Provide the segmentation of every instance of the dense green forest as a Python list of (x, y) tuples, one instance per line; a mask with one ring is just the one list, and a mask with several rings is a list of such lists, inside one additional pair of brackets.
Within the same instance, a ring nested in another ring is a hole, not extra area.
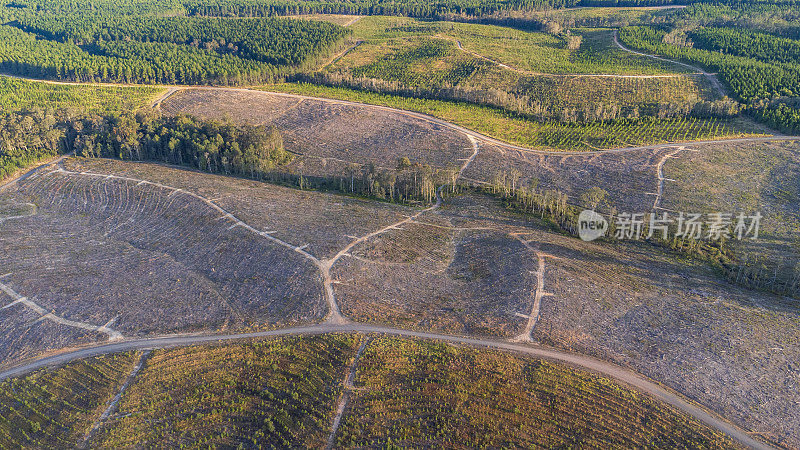
[(758, 8), (762, 5), (792, 7), (798, 4), (798, 0), (757, 0), (744, 2), (740, 0), (702, 0), (698, 1), (686, 0), (437, 0), (432, 2), (421, 0), (265, 0), (163, 0), (157, 2), (153, 0), (122, 0), (112, 2), (108, 0), (11, 0), (0, 11), (0, 18), (15, 18), (21, 11), (29, 14), (110, 13), (117, 15), (194, 16), (244, 17), (261, 17), (318, 13), (337, 14), (390, 15), (437, 18), (452, 18), (473, 19), (501, 15), (516, 11), (543, 11), (557, 9), (581, 7), (634, 7), (700, 4), (732, 8)]
[(796, 60), (796, 50), (800, 45), (800, 41), (748, 30), (721, 29), (717, 28), (697, 29), (687, 32), (680, 28), (669, 29), (665, 27), (649, 26), (623, 27), (619, 32), (620, 41), (632, 47), (703, 66), (708, 70), (716, 72), (735, 98), (748, 106), (748, 110), (771, 125), (788, 132), (800, 133), (800, 124), (797, 120), (796, 100), (800, 95), (800, 67)]
[(28, 77), (82, 81), (141, 83), (224, 84), (269, 82), (313, 64), (316, 58), (327, 55), (349, 31), (334, 24), (315, 21), (300, 21), (280, 18), (232, 19), (181, 17), (116, 16), (112, 13), (78, 13), (33, 15), (22, 11), (15, 20), (0, 26), (0, 71)]

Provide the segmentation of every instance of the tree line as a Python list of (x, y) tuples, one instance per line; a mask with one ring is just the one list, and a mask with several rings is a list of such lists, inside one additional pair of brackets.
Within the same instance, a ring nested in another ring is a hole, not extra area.
[(442, 169), (412, 161), (408, 158), (399, 158), (393, 168), (379, 168), (373, 163), (360, 164), (350, 163), (337, 175), (320, 175), (304, 173), (303, 164), (292, 165), (296, 157), (285, 150), (281, 133), (277, 129), (234, 124), (228, 121), (203, 120), (185, 115), (162, 117), (151, 111), (127, 112), (122, 114), (100, 115), (79, 113), (72, 109), (53, 109), (36, 108), (0, 116), (0, 180), (5, 178), (46, 158), (68, 153), (86, 157), (114, 158), (131, 161), (156, 161), (189, 167), (205, 172), (246, 177), (308, 190), (330, 191), (398, 203), (433, 203), (441, 186), (449, 185), (450, 193), (456, 189), (455, 177), (458, 172), (456, 167)]
[(144, 112), (105, 116), (78, 113), (73, 109), (51, 109), (35, 108), (31, 110), (0, 115), (0, 180), (44, 158), (73, 152), (80, 156), (116, 158), (127, 160), (149, 160), (194, 167), (202, 171), (254, 177), (286, 165), (293, 157), (284, 150), (282, 138), (278, 130), (246, 125), (235, 125), (229, 122), (205, 121), (189, 116), (163, 117)]
[[(0, 15), (13, 16), (22, 10), (45, 16), (58, 16), (71, 13), (95, 13), (119, 15), (148, 15), (164, 17), (180, 15), (187, 16), (244, 17), (269, 17), (278, 15), (329, 14), (387, 15), (442, 19), (473, 20), (513, 12), (540, 11), (579, 7), (629, 7), (704, 4), (741, 6), (743, 2), (736, 0), (561, 0), (438, 0), (432, 3), (421, 0), (408, 0), (401, 2), (390, 0), (178, 0), (149, 1), (125, 0), (116, 1), (99, 0), (10, 0), (4, 8), (0, 8)], [(797, 0), (746, 1), (746, 5), (797, 5)]]

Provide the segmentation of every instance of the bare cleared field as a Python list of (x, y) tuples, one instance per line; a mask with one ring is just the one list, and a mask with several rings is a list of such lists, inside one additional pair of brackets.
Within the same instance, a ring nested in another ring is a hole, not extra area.
[(569, 196), (570, 203), (577, 204), (582, 193), (593, 187), (598, 187), (608, 192), (608, 203), (624, 211), (646, 212), (651, 209), (657, 185), (656, 167), (661, 158), (672, 150), (665, 148), (659, 149), (624, 152), (593, 154), (575, 154), (539, 153), (525, 152), (495, 145), (484, 145), (476, 159), (465, 172), (464, 176), (467, 181), (476, 181), (478, 185), (489, 183), (499, 174), (509, 174), (515, 172), (520, 174), (519, 185), (531, 185), (542, 191), (550, 189), (562, 191)]
[[(115, 338), (156, 333), (258, 327), (315, 321), (326, 314), (321, 278), (315, 266), (299, 254), (234, 225), (224, 215), (192, 195), (149, 182), (107, 177), (108, 171), (99, 176), (79, 173), (88, 169), (70, 161), (68, 168), (49, 173), (42, 172), (19, 183), (16, 190), (2, 194), (20, 202), (37, 204), (36, 214), (3, 222), (1, 235), (4, 301), (17, 301), (1, 310), (5, 318), (33, 311), (42, 319), (5, 321), (16, 325), (5, 333), (2, 351), (4, 365), (33, 352), (17, 353), (15, 349), (37, 346), (39, 351), (88, 341), (83, 333), (76, 337), (70, 329), (89, 330), (95, 338)], [(69, 338), (37, 326), (42, 320), (66, 327)], [(18, 299), (25, 296), (31, 305)], [(23, 335), (27, 344), (18, 342)]]
[(352, 240), (352, 236), (360, 236), (416, 212), (413, 208), (312, 191), (303, 191), (249, 180), (203, 173), (151, 163), (127, 163), (114, 160), (70, 159), (63, 163), (68, 170), (82, 170), (147, 180), (183, 189), (201, 195), (256, 229), (272, 232), (271, 235), (296, 246), (303, 246), (316, 257), (328, 258)]
[(407, 328), (426, 330), (434, 329), (453, 333), (512, 337), (520, 332), (524, 319), (515, 314), (528, 314), (532, 292), (530, 271), (536, 268), (524, 254), (525, 250), (517, 241), (505, 233), (486, 229), (457, 229), (448, 224), (426, 225), (422, 215), (422, 224), (409, 224), (386, 233), (354, 249), (332, 272), (343, 313), (354, 320), (364, 322), (390, 323)]
[[(14, 320), (4, 336), (24, 336), (3, 342), (5, 362), (46, 350), (96, 339), (161, 332), (270, 326), (321, 319), (325, 314), (320, 273), (300, 251), (317, 258), (332, 258), (333, 288), (343, 313), (353, 320), (456, 333), (523, 338), (527, 326), (534, 341), (596, 356), (626, 365), (785, 445), (798, 446), (800, 406), (797, 384), (800, 373), (800, 324), (796, 306), (780, 297), (746, 290), (720, 280), (719, 276), (701, 263), (676, 257), (649, 245), (590, 243), (548, 232), (537, 223), (502, 210), (491, 198), (475, 195), (459, 195), (401, 225), (371, 234), (420, 212), (416, 209), (291, 189), (157, 165), (101, 160), (67, 159), (61, 171), (41, 173), (2, 193), (2, 249), (8, 257), (9, 274), (1, 274), (0, 283), (41, 306), (43, 313), (35, 314), (21, 301), (1, 311)], [(622, 187), (656, 186), (655, 167), (671, 149), (589, 155), (546, 155), (537, 160), (527, 153), (508, 158), (522, 169), (535, 170), (542, 189), (566, 173), (575, 173), (573, 184), (600, 181), (604, 166), (615, 174), (603, 188), (624, 201)], [(497, 163), (481, 154), (508, 156), (484, 147), (466, 174), (478, 179), (494, 172)], [(794, 167), (775, 163), (763, 185), (769, 194), (786, 185), (780, 178)], [(282, 246), (231, 221), (200, 198), (217, 205), (251, 227), (287, 244)], [(96, 327), (92, 331), (59, 322), (58, 318)], [(42, 325), (59, 327), (59, 335), (35, 330)], [(696, 167), (711, 167), (715, 161), (699, 160)], [(779, 204), (790, 212), (790, 201)], [(648, 198), (635, 200), (646, 207)]]
[(733, 241), (734, 250), (744, 259), (753, 264), (765, 264), (769, 271), (775, 267), (786, 273), (793, 273), (800, 278), (800, 183), (800, 142), (794, 141), (782, 142), (711, 145), (692, 147), (693, 151), (683, 151), (664, 163), (664, 176), (670, 179), (665, 185), (662, 206), (672, 210), (708, 213), (714, 212), (754, 214), (757, 210), (763, 215), (758, 241)]
[[(512, 337), (522, 332), (535, 305), (538, 270), (544, 270), (540, 309), (533, 327), (532, 340), (612, 360), (654, 378), (716, 410), (744, 426), (750, 426), (777, 441), (795, 446), (800, 423), (800, 396), (796, 391), (800, 368), (794, 361), (800, 359), (800, 321), (797, 307), (777, 296), (750, 291), (720, 280), (719, 275), (700, 262), (676, 257), (649, 244), (617, 244), (585, 243), (574, 238), (543, 231), (541, 227), (500, 209), (491, 199), (464, 195), (449, 199), (442, 209), (421, 215), (414, 225), (391, 231), (353, 249), (333, 271), (342, 311), (354, 319), (418, 329)], [(545, 263), (536, 264), (540, 254)]]
[(307, 168), (297, 167), (306, 175), (325, 175), (331, 173), (326, 168), (328, 162), (362, 165), (370, 163), (383, 168), (395, 168), (398, 158), (407, 157), (413, 163), (427, 164), (440, 168), (458, 167), (457, 159), (468, 157), (472, 152), (471, 144), (465, 136), (449, 128), (398, 113), (320, 100), (291, 98), (268, 93), (228, 90), (188, 89), (176, 93), (162, 103), (161, 108), (167, 114), (190, 114), (205, 118), (220, 119), (227, 116), (235, 121), (261, 125), (273, 125), (283, 132), (286, 149), (303, 156), (301, 161), (310, 160)]

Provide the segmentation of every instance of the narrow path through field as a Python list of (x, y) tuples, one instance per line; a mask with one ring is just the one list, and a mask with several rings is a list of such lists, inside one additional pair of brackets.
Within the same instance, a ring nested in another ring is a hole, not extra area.
[(350, 391), (356, 388), (353, 383), (359, 360), (365, 349), (372, 340), (372, 336), (364, 338), (355, 355), (348, 369), (346, 377), (343, 383), (343, 387), (332, 424), (332, 428), (327, 442), (326, 449), (331, 450), (335, 443), (335, 439), (337, 431), (349, 400)]
[(322, 64), (318, 66), (321, 69), (327, 68), (329, 66), (337, 62), (342, 58), (348, 54), (353, 50), (359, 46), (365, 41), (361, 40), (357, 40), (351, 45), (346, 48), (340, 52), (332, 56), (329, 60)]
[(613, 41), (616, 46), (622, 50), (638, 55), (683, 66), (699, 73), (706, 77), (718, 93), (723, 97), (727, 96), (726, 90), (715, 74), (704, 71), (703, 69), (699, 67), (670, 59), (629, 49), (621, 44), (618, 39), (618, 34), (617, 30), (614, 30), (613, 35)]
[[(523, 75), (530, 76), (568, 77), (573, 78), (583, 77), (614, 78), (646, 79), (669, 78), (673, 78), (691, 76), (702, 76), (706, 74), (701, 72), (689, 73), (663, 74), (653, 75), (635, 75), (613, 74), (587, 73), (577, 73), (557, 74), (531, 71), (514, 67), (469, 50), (465, 49), (459, 39), (454, 38), (457, 48), (462, 51), (473, 56), (491, 63), (501, 68), (519, 73)], [(616, 40), (616, 33), (614, 37)]]
[[(348, 254), (354, 247), (370, 239), (375, 236), (385, 233), (391, 230), (398, 229), (403, 225), (411, 222), (427, 212), (435, 210), (439, 208), (443, 201), (441, 194), (443, 189), (448, 185), (442, 185), (435, 191), (436, 200), (433, 205), (401, 220), (393, 223), (354, 239), (332, 257), (324, 260), (320, 260), (318, 266), (322, 272), (326, 290), (333, 300), (332, 304), (336, 305), (336, 312), (332, 314), (328, 321), (335, 323), (341, 323), (346, 320), (339, 310), (335, 300), (335, 296), (332, 284), (333, 282), (330, 272), (334, 264), (344, 256)], [(479, 143), (472, 135), (466, 135), (472, 146), (473, 152), (465, 161), (461, 166), (454, 180), (454, 185), (476, 157), (479, 151)]]
[(726, 434), (746, 446), (758, 449), (771, 449), (772, 447), (708, 409), (662, 385), (621, 366), (591, 357), (546, 347), (484, 338), (450, 335), (393, 328), (383, 326), (351, 323), (342, 325), (326, 323), (314, 325), (248, 333), (173, 335), (129, 340), (66, 351), (19, 365), (0, 372), (0, 381), (10, 378), (22, 376), (42, 368), (64, 365), (72, 361), (100, 355), (139, 349), (176, 347), (207, 343), (216, 343), (238, 340), (293, 335), (316, 335), (332, 333), (351, 333), (378, 334), (439, 341), (512, 352), (565, 364), (609, 377), (649, 395)]
[(77, 446), (78, 448), (85, 449), (90, 447), (91, 440), (112, 414), (116, 412), (119, 402), (126, 391), (133, 382), (136, 377), (141, 370), (147, 358), (152, 351), (146, 348), (140, 355), (127, 378), (117, 393), (109, 402), (106, 408), (103, 412), (84, 436), (82, 440)]
[(538, 320), (540, 312), (541, 301), (542, 297), (555, 295), (551, 293), (544, 292), (545, 257), (553, 257), (542, 252), (537, 248), (532, 247), (529, 242), (521, 237), (519, 233), (512, 233), (511, 236), (518, 240), (530, 251), (534, 253), (537, 259), (537, 268), (536, 272), (537, 284), (535, 288), (533, 305), (527, 321), (525, 329), (517, 336), (511, 339), (512, 342), (533, 342), (532, 337), (533, 330)]
[(345, 27), (349, 27), (357, 22), (363, 18), (365, 16), (357, 16), (341, 26)]
[(23, 305), (40, 316), (39, 320), (48, 320), (66, 326), (104, 334), (111, 340), (119, 340), (123, 339), (122, 334), (110, 328), (106, 325), (99, 326), (90, 324), (85, 322), (69, 320), (46, 310), (42, 307), (26, 297), (22, 296), (6, 284), (0, 283), (0, 289), (15, 300), (7, 304), (0, 309), (4, 310), (18, 304)]
[(659, 161), (656, 167), (657, 183), (657, 187), (656, 196), (654, 200), (653, 209), (663, 209), (660, 205), (664, 189), (664, 182), (666, 179), (663, 174), (663, 167), (667, 160), (674, 157), (683, 150), (687, 150), (685, 146), (679, 146), (677, 149), (664, 155)]

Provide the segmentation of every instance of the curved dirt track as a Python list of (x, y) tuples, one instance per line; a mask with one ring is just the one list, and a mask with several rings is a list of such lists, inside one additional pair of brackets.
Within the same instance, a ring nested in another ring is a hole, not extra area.
[[(126, 340), (74, 350), (43, 358), (0, 372), (0, 380), (22, 375), (41, 368), (64, 364), (68, 362), (93, 356), (129, 350), (180, 346), (243, 339), (277, 336), (322, 334), (340, 332), (378, 333), (412, 338), (431, 339), (454, 343), (514, 352), (567, 364), (604, 375), (636, 388), (666, 403), (727, 434), (744, 445), (754, 448), (771, 448), (748, 433), (715, 414), (659, 384), (620, 366), (592, 358), (552, 349), (489, 339), (421, 332), (354, 323), (329, 323), (262, 332), (219, 335), (206, 334), (186, 335), (170, 335), (159, 337)], [(388, 107), (356, 102), (242, 88), (187, 86), (162, 86), (168, 90), (152, 102), (151, 106), (157, 107), (174, 93), (184, 89), (216, 89), (242, 91), (302, 99), (310, 99), (339, 104), (378, 109), (426, 121), (461, 132), (472, 139), (519, 151), (540, 154), (580, 155), (612, 153), (669, 148), (684, 144), (760, 142), (780, 140), (799, 140), (800, 136), (780, 136), (741, 138), (658, 144), (645, 146), (589, 151), (556, 151), (536, 150), (507, 143), (435, 117), (425, 114)], [(137, 86), (133, 85), (103, 83), (79, 83), (23, 79), (60, 85)], [(723, 95), (724, 90), (714, 75), (682, 63), (665, 60), (698, 70), (710, 79)], [(618, 42), (615, 30), (614, 43), (624, 50), (658, 59), (663, 59), (656, 56), (639, 53), (625, 48)], [(436, 208), (441, 198), (437, 196)], [(462, 166), (461, 173), (469, 162)]]
[(618, 34), (617, 30), (614, 30), (613, 35), (613, 42), (621, 50), (634, 54), (679, 65), (693, 70), (707, 78), (722, 97), (726, 96), (727, 94), (725, 89), (715, 74), (707, 72), (700, 67), (661, 57), (633, 50), (626, 47), (621, 44), (618, 39)]
[(540, 154), (551, 154), (563, 156), (576, 155), (594, 155), (670, 148), (679, 145), (697, 145), (719, 143), (765, 142), (781, 140), (800, 140), (800, 136), (777, 135), (756, 137), (702, 140), (698, 141), (673, 142), (640, 146), (599, 150), (583, 151), (538, 150), (509, 143), (480, 133), (433, 116), (422, 113), (383, 106), (345, 100), (341, 100), (271, 91), (244, 88), (186, 86), (169, 92), (169, 96), (181, 89), (198, 89), (225, 90), (242, 92), (259, 93), (265, 95), (279, 96), (302, 100), (312, 100), (335, 104), (375, 109), (418, 119), (454, 130), (484, 143), (492, 144), (504, 148), (527, 153)]
[(38, 369), (62, 365), (77, 360), (107, 354), (142, 349), (162, 348), (223, 342), (236, 340), (295, 335), (317, 335), (331, 333), (374, 333), (402, 337), (435, 340), (458, 344), (512, 352), (565, 364), (609, 377), (646, 393), (656, 399), (664, 402), (710, 426), (723, 432), (747, 447), (761, 449), (773, 448), (754, 438), (748, 433), (717, 415), (659, 384), (620, 366), (589, 357), (548, 348), (489, 339), (414, 331), (381, 326), (351, 323), (341, 325), (326, 323), (315, 325), (289, 328), (260, 332), (217, 335), (210, 334), (176, 335), (129, 340), (73, 350), (40, 359), (0, 372), (0, 381), (14, 377), (22, 376)]

